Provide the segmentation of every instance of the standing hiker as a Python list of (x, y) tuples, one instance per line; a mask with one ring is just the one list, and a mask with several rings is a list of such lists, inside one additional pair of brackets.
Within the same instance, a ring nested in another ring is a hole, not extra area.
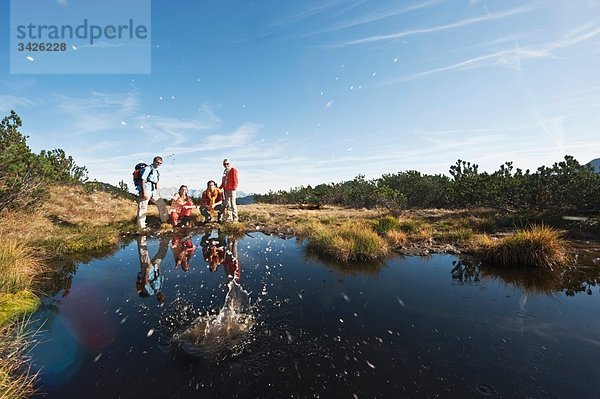
[(141, 174), (139, 184), (136, 184), (136, 189), (138, 192), (137, 224), (140, 229), (146, 229), (146, 218), (149, 201), (152, 201), (159, 208), (160, 219), (163, 223), (168, 221), (168, 215), (166, 205), (158, 192), (158, 183), (160, 178), (160, 174), (158, 168), (163, 162), (162, 157), (155, 156), (151, 165), (147, 165), (141, 170)]
[(224, 192), (225, 209), (224, 209), (226, 217), (224, 221), (229, 222), (238, 222), (238, 217), (236, 199), (236, 191), (238, 184), (238, 174), (237, 169), (232, 166), (231, 165), (228, 159), (224, 159), (223, 162), (224, 170), (222, 179), (222, 183), (220, 187)]

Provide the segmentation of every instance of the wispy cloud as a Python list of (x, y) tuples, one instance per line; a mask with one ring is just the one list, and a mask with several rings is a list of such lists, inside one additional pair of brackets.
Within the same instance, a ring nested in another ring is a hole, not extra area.
[(523, 6), (510, 9), (503, 11), (466, 19), (452, 23), (425, 28), (414, 29), (383, 35), (377, 35), (343, 42), (333, 46), (336, 47), (342, 47), (354, 45), (359, 45), (373, 42), (394, 40), (404, 37), (421, 34), (433, 33), (462, 27), (474, 24), (502, 19), (508, 17), (514, 16), (533, 11), (537, 6), (533, 4)]
[(268, 27), (275, 27), (289, 25), (299, 22), (305, 19), (322, 13), (327, 11), (347, 1), (341, 0), (335, 1), (330, 1), (298, 12), (294, 14), (288, 15), (277, 20), (269, 24)]
[(173, 146), (178, 146), (191, 140), (197, 139), (201, 139), (202, 131), (215, 127), (211, 122), (207, 122), (197, 119), (190, 120), (156, 115), (147, 115), (135, 118), (136, 123), (139, 125), (140, 130), (139, 134), (145, 136), (148, 143), (161, 143)]
[(36, 104), (36, 102), (32, 100), (25, 97), (12, 95), (0, 95), (0, 113), (4, 114), (9, 112), (10, 110), (14, 110), (21, 107), (28, 107), (32, 106)]
[(360, 17), (338, 23), (331, 26), (330, 27), (300, 35), (300, 37), (310, 36), (328, 32), (339, 31), (337, 30), (348, 29), (353, 27), (378, 21), (388, 18), (408, 13), (414, 11), (432, 6), (441, 2), (443, 0), (432, 0), (421, 3), (418, 3), (409, 5), (405, 5), (398, 7), (389, 8), (378, 10)]
[[(261, 127), (261, 125), (247, 122), (231, 132), (220, 134), (206, 134), (201, 132), (202, 126), (187, 125), (186, 128), (192, 129), (196, 129), (194, 140), (195, 145), (187, 145), (184, 147), (177, 146), (185, 141), (175, 142), (165, 148), (166, 152), (172, 152), (180, 154), (185, 154), (206, 152), (210, 152), (247, 146), (252, 138), (254, 138)], [(189, 132), (182, 136), (182, 138), (191, 136)], [(205, 130), (211, 126), (204, 126)]]
[(456, 63), (413, 74), (397, 79), (386, 82), (383, 84), (393, 84), (416, 79), (431, 75), (454, 70), (466, 70), (487, 67), (504, 66), (517, 70), (521, 70), (521, 65), (524, 60), (535, 58), (553, 57), (553, 51), (570, 47), (594, 38), (600, 35), (600, 27), (589, 27), (585, 28), (579, 28), (554, 41), (542, 45), (525, 47), (521, 47), (517, 44), (515, 47), (476, 57)]
[(72, 130), (69, 134), (82, 134), (98, 132), (113, 128), (120, 125), (121, 121), (127, 120), (135, 115), (139, 102), (138, 94), (136, 92), (124, 93), (111, 93), (93, 92), (85, 97), (78, 97), (60, 96), (57, 98), (59, 111), (65, 114), (72, 120)]

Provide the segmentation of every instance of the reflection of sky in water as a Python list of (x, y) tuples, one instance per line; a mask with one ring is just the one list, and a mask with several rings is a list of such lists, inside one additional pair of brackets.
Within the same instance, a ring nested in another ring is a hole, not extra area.
[[(506, 397), (553, 397), (598, 396), (600, 372), (594, 356), (599, 347), (600, 325), (595, 316), (600, 295), (526, 293), (510, 284), (483, 276), (479, 282), (461, 283), (451, 277), (453, 255), (436, 255), (429, 258), (394, 258), (381, 265), (370, 265), (365, 273), (348, 266), (330, 265), (305, 254), (298, 242), (256, 234), (236, 242), (241, 268), (239, 286), (251, 295), (253, 324), (245, 340), (226, 341), (221, 355), (207, 359), (192, 358), (170, 349), (163, 339), (190, 326), (198, 316), (214, 320), (224, 304), (229, 280), (225, 270), (209, 271), (200, 249), (192, 256), (188, 273), (177, 267), (170, 249), (161, 263), (166, 301), (161, 306), (154, 297), (140, 298), (136, 292), (136, 275), (141, 269), (135, 240), (112, 257), (80, 265), (67, 298), (55, 298), (56, 311), (33, 354), (34, 364), (43, 367), (42, 383), (49, 397), (111, 397), (119, 395), (192, 397), (200, 392), (209, 396), (258, 396), (395, 397), (400, 393), (414, 397), (475, 397), (496, 395)], [(151, 257), (159, 250), (159, 239), (148, 239), (148, 250)], [(199, 246), (200, 236), (194, 236), (193, 243)]]

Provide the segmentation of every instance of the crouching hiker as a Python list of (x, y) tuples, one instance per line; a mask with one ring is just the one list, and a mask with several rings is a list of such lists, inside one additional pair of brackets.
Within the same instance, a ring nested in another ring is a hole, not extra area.
[(158, 206), (161, 223), (165, 223), (169, 219), (166, 205), (158, 192), (158, 184), (160, 177), (158, 168), (163, 162), (162, 157), (156, 156), (153, 160), (152, 164), (144, 167), (140, 170), (140, 176), (138, 182), (134, 179), (138, 193), (138, 197), (137, 224), (140, 229), (146, 229), (146, 219), (149, 201), (151, 201)]
[(207, 223), (212, 222), (215, 216), (215, 212), (219, 213), (217, 217), (218, 222), (222, 222), (223, 204), (223, 194), (221, 190), (216, 186), (216, 182), (212, 180), (207, 182), (207, 189), (203, 193), (201, 199), (200, 211), (204, 218), (204, 222)]

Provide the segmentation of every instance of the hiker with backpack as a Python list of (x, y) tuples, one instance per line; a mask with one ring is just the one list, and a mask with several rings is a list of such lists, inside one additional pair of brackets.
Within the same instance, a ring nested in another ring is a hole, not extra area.
[(158, 206), (161, 223), (165, 223), (169, 219), (166, 205), (164, 201), (160, 196), (158, 189), (158, 183), (160, 178), (160, 174), (158, 168), (163, 162), (162, 157), (155, 156), (151, 165), (140, 164), (136, 165), (134, 173), (133, 172), (135, 186), (138, 193), (138, 197), (137, 224), (140, 229), (146, 229), (146, 218), (149, 200)]

